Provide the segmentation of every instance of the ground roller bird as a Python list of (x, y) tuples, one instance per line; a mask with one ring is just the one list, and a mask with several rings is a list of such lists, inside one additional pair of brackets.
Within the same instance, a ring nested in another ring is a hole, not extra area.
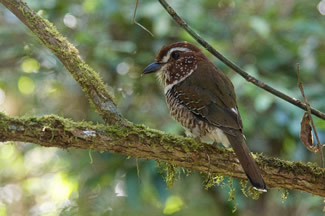
[(154, 62), (145, 68), (143, 72), (145, 74), (157, 72), (163, 86), (166, 99), (171, 115), (186, 129), (186, 135), (199, 139), (203, 142), (207, 142), (222, 143), (226, 148), (231, 145), (239, 160), (248, 178), (255, 189), (262, 191), (266, 191), (266, 186), (259, 169), (249, 150), (244, 138), (242, 121), (237, 107), (235, 91), (232, 83), (229, 78), (216, 67), (201, 51), (198, 47), (186, 42), (179, 42), (168, 45), (162, 48), (158, 54)]

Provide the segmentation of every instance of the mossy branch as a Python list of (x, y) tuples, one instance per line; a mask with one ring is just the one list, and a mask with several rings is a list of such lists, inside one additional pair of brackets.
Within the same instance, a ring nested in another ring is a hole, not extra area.
[(96, 109), (107, 124), (111, 124), (119, 122), (127, 123), (126, 119), (123, 119), (117, 109), (112, 97), (98, 74), (88, 65), (81, 58), (78, 51), (67, 39), (63, 37), (51, 23), (37, 14), (24, 2), (20, 0), (0, 0), (1, 3), (5, 6), (23, 22), (40, 40), (50, 51), (56, 55), (79, 84), (91, 103), (95, 104)]
[[(143, 158), (170, 163), (184, 168), (196, 170), (203, 173), (207, 173), (211, 176), (216, 175), (228, 176), (247, 180), (247, 179), (234, 153), (230, 150), (196, 142), (192, 139), (168, 134), (139, 125), (112, 126), (96, 125), (86, 122), (77, 123), (70, 120), (52, 115), (39, 118), (12, 118), (0, 113), (0, 141), (13, 141), (30, 142), (49, 147), (90, 149), (121, 154), (138, 158)], [(313, 164), (307, 164), (300, 162), (293, 162), (270, 158), (260, 155), (256, 155), (256, 160), (261, 170), (265, 180), (269, 188), (281, 188), (293, 190), (298, 190), (325, 197), (325, 169), (320, 168)]]

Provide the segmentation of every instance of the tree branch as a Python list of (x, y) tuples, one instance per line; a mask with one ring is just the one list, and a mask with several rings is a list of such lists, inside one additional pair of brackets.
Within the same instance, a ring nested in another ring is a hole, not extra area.
[[(77, 123), (70, 120), (52, 115), (39, 118), (12, 118), (0, 113), (0, 141), (13, 141), (30, 142), (49, 147), (91, 149), (121, 154), (138, 158), (143, 158), (171, 163), (181, 167), (196, 170), (203, 173), (214, 174), (229, 176), (241, 179), (247, 179), (233, 151), (223, 148), (217, 148), (211, 145), (201, 143), (197, 143), (193, 140), (188, 138), (168, 134), (137, 125), (115, 126), (95, 125), (85, 122)], [(281, 188), (293, 190), (298, 190), (325, 197), (325, 169), (317, 167), (313, 164), (305, 164), (301, 162), (292, 162), (269, 158), (261, 155), (257, 155), (256, 160), (260, 168), (268, 188)]]
[[(261, 81), (258, 80), (254, 77), (250, 75), (228, 59), (216, 50), (206, 41), (201, 37), (184, 21), (168, 3), (164, 0), (159, 0), (160, 3), (166, 10), (175, 21), (186, 31), (200, 44), (205, 48), (213, 55), (248, 81), (259, 87), (280, 98), (302, 109), (307, 111), (307, 107), (306, 104), (299, 100), (289, 96), (275, 89)], [(320, 118), (325, 120), (325, 114), (314, 108), (310, 107), (311, 113)]]
[(97, 73), (88, 65), (82, 60), (77, 49), (65, 38), (63, 37), (51, 23), (37, 14), (31, 9), (30, 9), (26, 3), (20, 0), (0, 0), (1, 3), (5, 6), (23, 22), (40, 40), (46, 47), (50, 49), (52, 53), (56, 55), (72, 75), (82, 88), (89, 100), (91, 102), (95, 105), (96, 109), (107, 124), (111, 124), (119, 122), (126, 123), (127, 122), (118, 111), (112, 97), (108, 92), (106, 87)]

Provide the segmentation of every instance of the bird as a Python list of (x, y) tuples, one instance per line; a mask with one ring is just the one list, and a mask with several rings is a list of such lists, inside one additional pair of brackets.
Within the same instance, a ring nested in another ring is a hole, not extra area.
[(254, 189), (264, 192), (267, 191), (266, 185), (259, 169), (246, 143), (243, 128), (242, 120), (238, 109), (234, 87), (230, 79), (211, 62), (198, 47), (190, 43), (184, 41), (170, 44), (161, 48), (154, 61), (143, 70), (143, 74), (156, 73), (163, 87), (166, 100), (171, 116), (182, 125), (185, 130), (186, 135), (204, 142), (222, 143), (226, 147), (232, 147), (242, 167)]

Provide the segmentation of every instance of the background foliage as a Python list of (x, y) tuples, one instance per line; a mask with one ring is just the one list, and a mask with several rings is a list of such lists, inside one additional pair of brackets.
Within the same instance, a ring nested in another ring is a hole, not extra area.
[[(74, 149), (66, 150), (39, 147), (33, 144), (11, 143), (1, 143), (0, 148), (0, 215), (169, 215), (231, 215), (235, 203), (229, 201), (229, 182), (226, 178), (220, 187), (204, 190), (204, 176), (194, 172), (189, 176), (183, 176), (168, 190), (155, 161), (138, 160), (140, 177), (137, 176), (136, 160), (125, 156)], [(306, 93), (312, 105), (318, 109), (325, 111), (325, 47), (324, 43), (325, 33), (325, 1), (313, 0), (271, 0), (221, 0), (217, 1), (199, 0), (169, 1), (185, 20), (216, 48), (257, 78), (297, 98), (301, 98), (296, 82), (296, 63), (300, 63)], [(137, 13), (137, 21), (154, 33), (154, 38), (132, 22), (135, 1), (117, 0), (28, 0), (29, 6), (56, 25), (59, 31), (78, 48), (85, 61), (100, 73), (114, 95), (123, 115), (131, 121), (175, 134), (184, 135), (183, 130), (169, 115), (161, 88), (154, 76), (141, 76), (142, 69), (153, 60), (156, 52), (164, 45), (172, 42), (186, 40), (194, 43), (192, 39), (174, 23), (157, 1), (141, 0)], [(83, 120), (102, 122), (99, 116), (89, 104), (80, 88), (63, 66), (14, 15), (1, 6), (0, 12), (0, 111), (13, 116), (39, 116), (49, 114), (56, 114), (78, 121)], [(248, 83), (210, 55), (212, 61), (231, 78), (235, 86), (248, 144), (252, 151), (262, 152), (266, 155), (288, 160), (317, 161), (317, 157), (305, 149), (299, 139), (300, 121), (303, 111), (278, 99)], [(234, 179), (235, 197), (237, 204), (237, 215), (319, 215), (323, 209), (323, 199), (309, 194), (290, 191), (287, 199), (281, 200), (285, 190), (272, 190), (255, 201), (242, 195), (238, 181)], [(325, 122), (315, 118), (321, 141), (325, 139)]]

